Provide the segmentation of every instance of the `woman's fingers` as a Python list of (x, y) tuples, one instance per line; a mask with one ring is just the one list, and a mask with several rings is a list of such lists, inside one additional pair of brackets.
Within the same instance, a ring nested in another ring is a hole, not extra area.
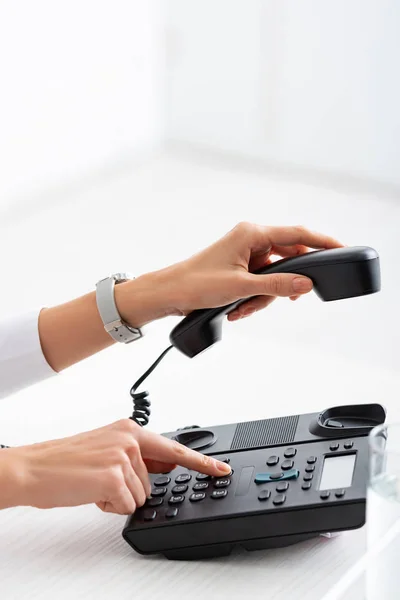
[(269, 226), (262, 229), (261, 238), (265, 237), (265, 242), (274, 247), (299, 245), (315, 249), (327, 249), (343, 247), (343, 244), (334, 238), (325, 234), (308, 230), (307, 228), (300, 226), (290, 226), (286, 227), (280, 226)]
[(131, 492), (126, 485), (121, 485), (115, 493), (110, 496), (109, 500), (98, 502), (95, 504), (104, 512), (114, 513), (117, 514), (126, 515), (133, 514), (136, 509), (136, 503), (134, 497)]
[(148, 474), (147, 468), (143, 460), (140, 451), (132, 450), (128, 450), (127, 454), (130, 460), (131, 465), (138, 478), (144, 491), (146, 497), (150, 496), (151, 490), (151, 486)]
[[(272, 263), (271, 255), (275, 255), (282, 258), (297, 256), (309, 252), (309, 248), (298, 243), (297, 245), (285, 246), (274, 245), (269, 252), (255, 253), (251, 258), (249, 264), (249, 272), (252, 273)], [(272, 303), (276, 296), (257, 296), (242, 305), (237, 309), (228, 314), (228, 320), (233, 321), (250, 316), (254, 313), (266, 308)], [(290, 300), (297, 300), (301, 295), (290, 296)]]
[(142, 454), (144, 458), (183, 466), (189, 469), (198, 471), (210, 475), (219, 476), (230, 473), (230, 467), (226, 464), (188, 448), (177, 442), (149, 431), (142, 430), (140, 438), (140, 443)]
[(276, 255), (283, 258), (290, 257), (298, 256), (309, 252), (310, 248), (306, 246), (299, 244), (291, 245), (286, 246), (282, 245), (273, 245), (271, 250), (271, 254)]
[(279, 258), (284, 258), (298, 256), (310, 251), (310, 248), (300, 244), (292, 245), (287, 246), (279, 245), (274, 245), (266, 252), (260, 252), (253, 253), (250, 259), (248, 268), (249, 272), (254, 272), (272, 263), (271, 256), (275, 256)]
[(151, 492), (151, 488), (145, 489), (141, 480), (138, 475), (132, 467), (127, 466), (124, 473), (126, 485), (132, 496), (137, 507), (143, 506), (146, 500), (146, 498), (150, 496)]
[(238, 237), (242, 244), (244, 241), (252, 253), (260, 253), (269, 251), (272, 247), (287, 246), (303, 246), (316, 249), (328, 249), (332, 248), (343, 247), (343, 244), (331, 236), (317, 232), (311, 231), (302, 226), (261, 226), (248, 223), (240, 223), (233, 231)]
[(235, 321), (242, 318), (250, 316), (254, 313), (267, 307), (277, 298), (273, 296), (257, 296), (246, 302), (241, 305), (235, 310), (228, 314), (228, 321)]
[(313, 284), (312, 280), (306, 277), (292, 273), (256, 274), (246, 273), (242, 275), (241, 287), (244, 297), (248, 298), (261, 295), (272, 296), (289, 297), (310, 292), (313, 288)]

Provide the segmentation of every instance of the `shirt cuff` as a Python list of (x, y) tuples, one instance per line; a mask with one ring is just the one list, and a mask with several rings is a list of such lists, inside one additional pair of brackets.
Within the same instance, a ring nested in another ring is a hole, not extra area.
[(57, 374), (47, 362), (43, 353), (41, 346), (38, 327), (40, 310), (14, 317), (0, 323), (0, 398), (7, 396), (36, 383)]

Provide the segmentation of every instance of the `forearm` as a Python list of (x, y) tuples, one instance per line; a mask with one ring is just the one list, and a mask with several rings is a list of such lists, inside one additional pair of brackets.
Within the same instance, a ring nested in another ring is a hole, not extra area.
[[(114, 343), (111, 337), (105, 330), (97, 308), (95, 291), (86, 295), (61, 305), (41, 310), (39, 321), (39, 332), (42, 349), (47, 361), (54, 371), (58, 372), (110, 346)], [(115, 301), (120, 314), (123, 320), (133, 327), (140, 327), (169, 313), (168, 293), (169, 289), (167, 271), (159, 271), (141, 276), (135, 280), (115, 285)]]
[(24, 490), (25, 470), (22, 464), (16, 464), (15, 460), (10, 460), (10, 450), (6, 449), (0, 449), (0, 510), (2, 509), (14, 507), (23, 504)]

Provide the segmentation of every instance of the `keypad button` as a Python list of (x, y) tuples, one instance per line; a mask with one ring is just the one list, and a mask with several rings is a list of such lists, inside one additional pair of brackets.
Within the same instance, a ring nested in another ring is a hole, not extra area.
[(165, 514), (165, 517), (168, 518), (173, 518), (177, 516), (178, 512), (179, 512), (177, 507), (170, 507)]
[(307, 459), (307, 463), (310, 464), (312, 464), (316, 463), (317, 459), (315, 456), (311, 456)]
[(289, 483), (287, 482), (282, 482), (276, 486), (276, 491), (280, 493), (287, 491), (289, 487)]
[(288, 447), (284, 453), (285, 458), (291, 458), (295, 456), (297, 451), (296, 448), (290, 447), (289, 449)]
[(196, 480), (199, 481), (207, 481), (211, 479), (211, 476), (207, 474), (199, 473), (196, 476)]
[(292, 460), (286, 460), (281, 464), (281, 468), (284, 470), (288, 470), (292, 469), (294, 465), (294, 461)]
[(269, 466), (274, 466), (278, 464), (279, 462), (279, 457), (275, 455), (269, 457), (266, 463)]
[(161, 497), (153, 497), (149, 499), (148, 499), (146, 503), (147, 506), (154, 507), (160, 506), (163, 502), (163, 498)]
[(231, 481), (230, 479), (226, 478), (222, 479), (219, 479), (214, 482), (214, 487), (218, 488), (222, 488), (227, 487), (230, 485)]
[(226, 497), (228, 492), (226, 489), (218, 489), (213, 491), (210, 497), (214, 499), (220, 499)]
[(154, 485), (157, 486), (165, 486), (169, 484), (171, 480), (172, 479), (168, 476), (164, 475), (159, 477), (154, 481)]
[(312, 484), (310, 482), (306, 482), (302, 484), (302, 489), (305, 490), (305, 491), (310, 489)]
[(305, 470), (306, 473), (313, 473), (315, 469), (315, 466), (314, 465), (310, 465), (306, 467)]
[(338, 498), (342, 498), (345, 494), (345, 490), (343, 489), (339, 490), (338, 489), (335, 493), (335, 496)]
[(270, 490), (263, 490), (259, 493), (258, 498), (258, 500), (263, 501), (265, 501), (269, 499), (271, 495), (271, 494)]
[(285, 502), (286, 498), (287, 497), (283, 494), (278, 494), (273, 500), (273, 504), (276, 505), (281, 505)]
[(183, 502), (185, 498), (183, 495), (173, 495), (175, 496), (171, 496), (168, 501), (169, 504), (179, 504)]
[(353, 446), (353, 442), (351, 441), (349, 442), (345, 442), (344, 444), (344, 448), (347, 449), (351, 449)]
[(335, 451), (339, 449), (339, 443), (331, 443), (330, 445), (330, 449), (331, 451)]
[(225, 456), (221, 456), (223, 457), (214, 457), (221, 462), (223, 462), (227, 464), (231, 463), (230, 462), (230, 458)]
[(193, 491), (197, 491), (207, 489), (209, 484), (207, 483), (209, 482), (199, 482), (193, 485)]
[(173, 494), (181, 494), (185, 493), (188, 489), (188, 485), (186, 484), (178, 484), (180, 485), (175, 485), (171, 490)]
[(155, 519), (157, 513), (156, 512), (154, 509), (148, 509), (144, 511), (143, 512), (143, 520), (146, 521), (151, 521)]
[(306, 481), (311, 481), (313, 478), (313, 474), (311, 473), (307, 473), (309, 474), (304, 475), (303, 480)]
[(179, 484), (180, 483), (185, 483), (191, 480), (191, 475), (187, 473), (185, 473), (178, 475), (175, 479), (175, 483)]
[(151, 492), (151, 496), (154, 497), (159, 497), (164, 496), (167, 492), (167, 488), (163, 487), (158, 487), (160, 488), (153, 488)]
[(193, 502), (197, 502), (203, 500), (205, 497), (205, 493), (203, 492), (195, 492), (197, 493), (192, 493), (189, 498), (190, 501)]
[(283, 477), (283, 473), (273, 473), (269, 475), (269, 478), (272, 480), (278, 480), (282, 478)]
[(324, 500), (328, 499), (330, 496), (330, 491), (322, 491), (320, 494), (320, 498)]

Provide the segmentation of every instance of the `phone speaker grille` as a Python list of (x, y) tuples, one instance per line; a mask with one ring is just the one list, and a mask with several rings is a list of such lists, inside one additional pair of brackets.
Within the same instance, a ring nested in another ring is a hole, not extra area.
[(299, 415), (238, 423), (235, 431), (230, 450), (237, 450), (245, 448), (255, 448), (278, 444), (284, 444), (293, 442), (294, 440), (299, 418)]

